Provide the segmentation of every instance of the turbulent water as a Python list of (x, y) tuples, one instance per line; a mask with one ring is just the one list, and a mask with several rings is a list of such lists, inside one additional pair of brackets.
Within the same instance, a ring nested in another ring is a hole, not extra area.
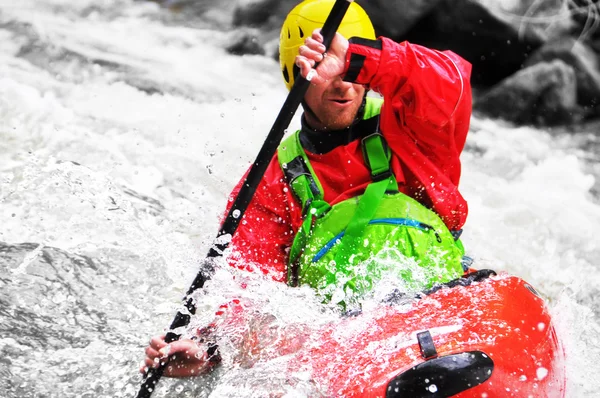
[[(137, 372), (147, 340), (168, 326), (216, 231), (228, 193), (256, 155), (286, 95), (275, 60), (260, 56), (231, 57), (223, 48), (237, 32), (222, 32), (207, 23), (175, 15), (151, 3), (116, 0), (21, 0), (0, 0), (0, 397), (134, 397), (141, 379)], [(592, 126), (580, 126), (571, 131), (548, 131), (513, 127), (475, 116), (463, 159), (462, 191), (471, 209), (463, 240), (477, 267), (507, 271), (528, 280), (546, 297), (567, 350), (568, 397), (596, 397), (600, 388), (600, 213), (598, 187), (600, 147)], [(293, 289), (249, 276), (242, 290), (225, 266), (206, 287), (195, 323), (202, 325), (219, 305), (233, 296), (242, 296), (253, 303), (257, 315), (252, 328), (278, 334), (297, 324), (309, 329), (327, 321), (335, 322), (335, 312), (320, 305), (308, 289)], [(282, 358), (262, 362), (235, 345), (222, 344), (225, 366), (208, 377), (182, 381), (162, 380), (155, 396), (313, 396), (318, 394), (308, 380), (296, 380), (293, 388), (280, 373)], [(226, 17), (212, 13), (213, 22)]]

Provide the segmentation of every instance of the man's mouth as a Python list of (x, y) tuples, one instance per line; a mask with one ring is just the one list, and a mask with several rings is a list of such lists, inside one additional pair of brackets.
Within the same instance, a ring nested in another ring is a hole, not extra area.
[(334, 99), (331, 101), (341, 104), (345, 104), (351, 102), (351, 100), (341, 99)]

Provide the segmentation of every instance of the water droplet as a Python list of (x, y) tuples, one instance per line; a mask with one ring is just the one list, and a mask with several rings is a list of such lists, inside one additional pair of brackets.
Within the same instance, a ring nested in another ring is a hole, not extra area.
[(548, 371), (547, 369), (543, 367), (539, 367), (536, 371), (536, 373), (537, 379), (541, 381), (542, 380), (548, 375)]
[(232, 212), (233, 219), (234, 218), (236, 219), (240, 217), (241, 213), (239, 209), (237, 209)]
[(433, 393), (437, 392), (437, 390), (438, 390), (436, 385), (434, 384), (433, 384), (428, 387), (428, 390)]
[(537, 327), (540, 332), (545, 330), (546, 325), (544, 324), (546, 323), (541, 322), (539, 323), (538, 323)]

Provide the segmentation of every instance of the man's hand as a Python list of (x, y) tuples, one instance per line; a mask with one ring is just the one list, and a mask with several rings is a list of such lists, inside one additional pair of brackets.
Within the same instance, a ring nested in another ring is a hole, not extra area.
[(164, 372), (164, 376), (178, 378), (196, 376), (205, 372), (211, 367), (206, 348), (203, 344), (199, 344), (195, 341), (188, 339), (180, 340), (167, 344), (164, 340), (165, 336), (153, 337), (145, 351), (146, 355), (144, 363), (140, 369), (141, 373), (145, 374), (149, 368), (156, 368), (162, 363), (168, 362)]
[[(349, 46), (348, 40), (338, 33), (336, 33), (333, 39), (328, 52), (324, 53), (326, 49), (323, 43), (323, 37), (320, 32), (320, 29), (316, 29), (311, 36), (306, 39), (304, 45), (299, 48), (299, 54), (296, 58), (295, 63), (300, 69), (301, 75), (312, 83), (317, 85), (341, 75), (344, 71), (346, 54)], [(318, 61), (319, 63), (316, 69), (312, 69)]]

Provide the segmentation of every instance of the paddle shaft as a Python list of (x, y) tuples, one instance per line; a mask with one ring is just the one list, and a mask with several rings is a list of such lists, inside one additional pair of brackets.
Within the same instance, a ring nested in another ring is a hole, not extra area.
[[(265, 141), (249, 171), (246, 178), (229, 211), (226, 218), (219, 231), (215, 242), (208, 252), (207, 257), (187, 292), (183, 304), (186, 310), (178, 311), (165, 338), (165, 342), (170, 343), (179, 339), (180, 335), (173, 331), (189, 324), (190, 320), (196, 309), (192, 295), (196, 290), (202, 288), (213, 266), (213, 260), (221, 256), (229, 243), (220, 243), (219, 238), (226, 235), (233, 236), (257, 188), (289, 125), (309, 86), (310, 82), (298, 74), (293, 85)], [(328, 48), (352, 0), (336, 0), (330, 13), (321, 31), (324, 40), (323, 44)], [(163, 374), (168, 361), (164, 360), (157, 368), (149, 369), (138, 393), (137, 398), (149, 398)]]

